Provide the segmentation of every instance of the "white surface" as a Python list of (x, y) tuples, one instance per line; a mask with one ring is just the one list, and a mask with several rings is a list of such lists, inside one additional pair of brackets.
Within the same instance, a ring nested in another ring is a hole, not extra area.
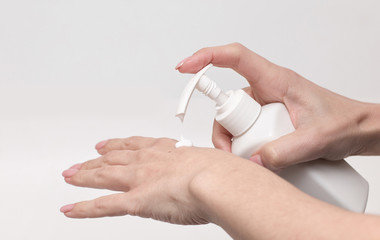
[[(66, 185), (60, 175), (62, 171), (71, 165), (97, 156), (93, 148), (98, 141), (109, 138), (135, 135), (179, 137), (179, 122), (174, 116), (179, 96), (189, 77), (178, 74), (173, 69), (177, 62), (202, 47), (235, 42), (240, 42), (276, 63), (295, 70), (318, 84), (344, 95), (364, 101), (379, 102), (380, 25), (379, 4), (378, 0), (350, 1), (343, 0), (331, 1), (274, 0), (262, 1), (122, 1), (76, 0), (54, 1), (0, 0), (0, 172), (0, 225), (0, 239), (226, 239), (230, 239), (222, 230), (212, 225), (192, 227), (176, 226), (134, 217), (76, 220), (64, 218), (58, 211), (61, 205), (79, 200), (92, 198), (107, 193), (102, 191), (81, 189)], [(199, 146), (211, 146), (210, 136), (214, 104), (197, 93), (191, 101), (185, 124), (185, 136)], [(370, 183), (370, 191), (367, 212), (380, 214), (379, 157), (354, 157), (349, 161)], [(207, 74), (224, 90), (246, 86), (244, 79), (229, 70), (211, 70)]]

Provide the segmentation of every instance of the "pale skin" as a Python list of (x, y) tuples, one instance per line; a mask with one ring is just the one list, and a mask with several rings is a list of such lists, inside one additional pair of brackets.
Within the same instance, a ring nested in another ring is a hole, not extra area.
[(349, 99), (331, 92), (316, 85), (290, 70), (275, 65), (239, 44), (232, 44), (224, 46), (202, 49), (180, 63), (177, 68), (181, 72), (196, 72), (211, 62), (216, 66), (232, 68), (246, 78), (251, 87), (246, 90), (261, 104), (276, 102), (283, 102), (286, 106), (296, 129), (294, 133), (267, 144), (251, 157), (251, 161), (240, 158), (230, 153), (231, 137), (220, 125), (214, 123), (213, 142), (217, 149), (192, 147), (175, 148), (176, 140), (135, 137), (123, 139), (111, 139), (97, 144), (96, 148), (100, 155), (99, 158), (75, 165), (62, 173), (66, 182), (76, 186), (108, 189), (122, 192), (92, 200), (64, 206), (60, 209), (67, 217), (78, 218), (130, 215), (134, 215), (177, 224), (200, 224), (213, 223), (220, 226), (235, 239), (378, 239), (380, 235), (380, 217), (350, 212), (320, 201), (303, 193), (266, 168), (276, 170), (299, 162), (322, 158), (334, 160), (353, 155), (380, 155), (380, 105), (364, 103)]

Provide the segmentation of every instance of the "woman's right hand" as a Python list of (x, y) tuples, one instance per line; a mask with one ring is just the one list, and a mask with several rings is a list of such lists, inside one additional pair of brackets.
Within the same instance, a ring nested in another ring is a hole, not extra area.
[[(367, 154), (373, 154), (379, 146), (379, 134), (372, 131), (374, 123), (378, 121), (373, 121), (369, 113), (378, 112), (379, 106), (374, 104), (367, 104), (344, 97), (321, 87), (311, 82), (294, 72), (290, 70), (272, 63), (238, 43), (223, 46), (204, 48), (179, 63), (176, 68), (182, 73), (195, 73), (210, 63), (219, 67), (231, 68), (246, 78), (250, 86), (245, 89), (256, 101), (262, 105), (277, 102), (284, 103), (289, 112), (295, 131), (265, 145), (252, 156), (251, 160), (263, 165), (273, 170), (283, 168), (301, 162), (322, 158), (330, 160), (338, 160), (352, 155)], [(216, 148), (231, 151), (231, 134), (215, 121), (213, 133), (213, 142)], [(374, 144), (373, 138), (377, 139)]]

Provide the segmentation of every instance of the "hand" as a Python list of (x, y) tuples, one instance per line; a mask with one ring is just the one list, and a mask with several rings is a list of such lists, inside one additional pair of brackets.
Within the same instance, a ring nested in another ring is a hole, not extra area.
[[(337, 160), (352, 155), (365, 154), (368, 134), (362, 128), (366, 118), (368, 106), (363, 103), (346, 98), (318, 86), (292, 71), (274, 64), (237, 43), (224, 46), (205, 48), (200, 50), (190, 57), (185, 59), (177, 65), (176, 69), (183, 73), (195, 73), (211, 62), (216, 66), (232, 68), (248, 80), (250, 87), (245, 89), (254, 99), (262, 105), (277, 102), (283, 103), (287, 108), (296, 131), (267, 144), (257, 151), (251, 159), (273, 170), (289, 166), (296, 163), (322, 158), (330, 160)], [(225, 130), (222, 126), (215, 122), (213, 132), (213, 142), (216, 148), (231, 152), (231, 134)]]
[[(80, 202), (62, 207), (61, 211), (69, 218), (89, 218), (124, 215), (135, 215), (178, 224), (202, 224), (211, 222), (220, 226), (235, 239), (291, 239), (296, 235), (303, 239), (307, 238), (324, 239), (334, 236), (338, 239), (358, 239), (365, 233), (378, 236), (378, 219), (370, 219), (338, 208), (313, 198), (303, 193), (276, 175), (258, 165), (229, 153), (215, 149), (188, 147), (174, 148), (175, 140), (134, 137), (125, 139), (115, 139), (99, 143), (96, 147), (101, 156), (97, 159), (78, 164), (63, 172), (66, 182), (77, 186), (97, 188), (104, 188), (122, 192), (89, 201)], [(342, 222), (337, 227), (335, 222)], [(274, 232), (272, 226), (277, 226)]]
[(188, 147), (175, 148), (176, 140), (138, 137), (130, 137), (132, 138), (108, 140), (97, 145), (98, 152), (102, 155), (99, 158), (75, 165), (62, 173), (66, 182), (76, 186), (108, 189), (122, 192), (92, 200), (64, 206), (60, 209), (67, 217), (78, 218), (89, 218), (124, 215), (129, 214), (177, 224), (204, 224), (209, 222), (208, 217), (197, 202), (191, 190), (192, 180), (205, 169), (216, 163), (235, 156), (215, 149)]

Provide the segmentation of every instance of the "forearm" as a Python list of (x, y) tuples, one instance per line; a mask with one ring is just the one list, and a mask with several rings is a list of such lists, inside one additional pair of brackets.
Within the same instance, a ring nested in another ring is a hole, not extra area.
[[(364, 239), (362, 235), (368, 233), (368, 229), (360, 231), (360, 225), (368, 220), (364, 215), (351, 213), (320, 201), (305, 194), (295, 188), (271, 172), (255, 164), (237, 157), (230, 162), (222, 162), (196, 177), (191, 186), (192, 191), (198, 200), (202, 210), (206, 212), (212, 222), (222, 227), (235, 239)], [(380, 233), (374, 228), (373, 234)]]

